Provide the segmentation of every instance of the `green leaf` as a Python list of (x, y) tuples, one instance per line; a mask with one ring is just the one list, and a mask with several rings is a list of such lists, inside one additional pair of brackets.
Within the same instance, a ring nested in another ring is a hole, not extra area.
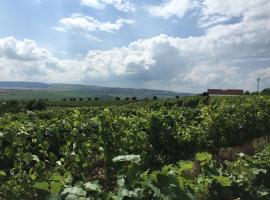
[(132, 197), (136, 199), (141, 199), (143, 196), (143, 189), (139, 188), (137, 188), (133, 191), (131, 191), (125, 188), (123, 188), (119, 190), (117, 194), (117, 200), (121, 200), (126, 198), (124, 197), (128, 197), (132, 198)]
[(123, 156), (118, 156), (113, 159), (113, 162), (130, 162), (138, 164), (141, 160), (140, 155), (121, 155)]
[(264, 169), (253, 168), (252, 170), (255, 175), (257, 175), (261, 173), (265, 174), (268, 172), (266, 171), (268, 170)]
[(177, 163), (181, 170), (186, 171), (191, 171), (193, 167), (193, 162), (191, 161), (180, 161)]
[(53, 193), (49, 195), (48, 200), (61, 200), (61, 198), (59, 194), (53, 194)]
[(34, 186), (33, 187), (40, 190), (50, 191), (49, 187), (49, 183), (47, 182), (35, 182)]
[(31, 154), (33, 153), (28, 152), (26, 153), (24, 153), (23, 158), (23, 159), (26, 163), (27, 165), (32, 161), (34, 160), (35, 161), (39, 162), (39, 158), (35, 155)]
[(98, 183), (98, 181), (94, 181), (96, 182), (88, 182), (84, 184), (84, 186), (87, 192), (88, 191), (92, 191), (101, 192), (102, 188), (101, 187)]
[(265, 191), (267, 190), (263, 191), (260, 190), (258, 191), (257, 192), (260, 197), (264, 197), (268, 195), (269, 195), (269, 191)]
[(53, 182), (51, 185), (51, 191), (52, 193), (56, 193), (56, 194), (60, 192), (63, 188), (64, 186), (63, 182), (58, 182), (60, 181), (56, 182)]
[(198, 153), (197, 152), (196, 157), (195, 159), (199, 161), (208, 161), (212, 160), (212, 155), (206, 152), (200, 152), (202, 153)]
[(231, 181), (228, 177), (220, 176), (213, 176), (214, 179), (221, 185), (225, 187), (231, 186)]
[(6, 176), (6, 175), (5, 171), (1, 170), (0, 171), (0, 176)]
[(77, 195), (73, 194), (68, 194), (65, 199), (66, 200), (86, 200), (86, 198), (84, 197), (78, 197)]
[(57, 173), (56, 173), (52, 175), (50, 179), (50, 180), (57, 181), (63, 181), (64, 179), (64, 177)]
[(86, 195), (86, 191), (84, 191), (81, 187), (77, 186), (73, 186), (75, 187), (68, 187), (63, 190), (61, 194), (62, 195), (60, 196), (65, 195), (63, 196), (71, 194), (75, 195), (79, 197), (85, 197)]

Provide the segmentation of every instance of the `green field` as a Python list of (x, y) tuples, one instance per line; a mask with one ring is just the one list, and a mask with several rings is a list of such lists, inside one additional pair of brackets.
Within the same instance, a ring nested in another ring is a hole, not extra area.
[(270, 98), (261, 96), (245, 96), (241, 97), (193, 97), (171, 100), (142, 101), (138, 102), (112, 101), (112, 105), (103, 105), (89, 106), (86, 101), (84, 105), (72, 107), (61, 102), (51, 102), (49, 109), (41, 111), (23, 111), (15, 113), (5, 113), (0, 116), (0, 199), (33, 199), (94, 200), (98, 199), (105, 200), (147, 199), (160, 200), (216, 200), (221, 199), (266, 200), (270, 199), (270, 147), (268, 143), (270, 134)]
[(87, 85), (61, 84), (49, 84), (29, 82), (0, 82), (0, 100), (17, 100), (42, 99), (59, 100), (65, 98), (89, 98), (89, 97), (93, 98), (98, 97), (103, 100), (112, 100), (119, 96), (121, 99), (136, 97), (141, 99), (146, 98), (152, 98), (154, 95), (162, 99), (171, 98), (178, 96), (190, 96), (193, 94), (187, 93), (181, 93), (169, 91), (161, 90), (141, 89), (127, 88), (107, 87), (103, 87)]
[(115, 98), (115, 97), (108, 95), (97, 95), (85, 92), (77, 91), (76, 90), (72, 91), (59, 91), (39, 90), (8, 90), (7, 92), (3, 93), (0, 95), (0, 99), (5, 100), (15, 99), (18, 100), (25, 99), (23, 100), (32, 99), (43, 99), (60, 100), (64, 98), (89, 98), (89, 97), (93, 98), (97, 96), (105, 100), (111, 100)]

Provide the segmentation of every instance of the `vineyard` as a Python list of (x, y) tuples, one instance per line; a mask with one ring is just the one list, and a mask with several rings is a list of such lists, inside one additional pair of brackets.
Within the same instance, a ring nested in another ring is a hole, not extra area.
[(0, 200), (33, 200), (126, 200), (130, 199), (157, 200), (266, 200), (270, 200), (270, 147), (268, 143), (270, 134), (270, 98), (266, 96), (244, 96), (242, 97), (191, 97), (175, 100), (164, 100), (133, 102), (124, 105), (71, 108), (57, 107), (42, 111), (25, 111), (17, 113), (6, 113), (0, 116)]

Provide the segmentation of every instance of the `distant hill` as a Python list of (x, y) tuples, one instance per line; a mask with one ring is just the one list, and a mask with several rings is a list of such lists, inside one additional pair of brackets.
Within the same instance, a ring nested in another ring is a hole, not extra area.
[(130, 97), (135, 96), (138, 98), (142, 98), (156, 96), (160, 98), (166, 98), (178, 96), (189, 96), (193, 94), (187, 93), (181, 93), (170, 91), (163, 90), (141, 89), (126, 88), (108, 87), (103, 87), (90, 85), (68, 84), (50, 84), (35, 82), (6, 82), (0, 82), (0, 90), (2, 90), (1, 98), (9, 99), (28, 98), (51, 98), (55, 99), (58, 98), (81, 97), (92, 97), (96, 96), (105, 98), (106, 99), (114, 98), (115, 96), (124, 97)]
[(49, 87), (49, 85), (44, 83), (34, 82), (15, 82), (3, 81), (1, 82), (0, 80), (0, 89), (45, 89)]

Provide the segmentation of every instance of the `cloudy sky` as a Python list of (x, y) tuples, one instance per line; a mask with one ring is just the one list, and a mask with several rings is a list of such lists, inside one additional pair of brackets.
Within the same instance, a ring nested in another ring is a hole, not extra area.
[(0, 5), (0, 81), (35, 81), (53, 83), (75, 83), (105, 86), (164, 89), (186, 92), (200, 92), (208, 88), (242, 88), (246, 90), (255, 90), (257, 76), (261, 78), (262, 88), (270, 86), (270, 0), (228, 0), (224, 1), (214, 0), (72, 0), (1, 0)]

